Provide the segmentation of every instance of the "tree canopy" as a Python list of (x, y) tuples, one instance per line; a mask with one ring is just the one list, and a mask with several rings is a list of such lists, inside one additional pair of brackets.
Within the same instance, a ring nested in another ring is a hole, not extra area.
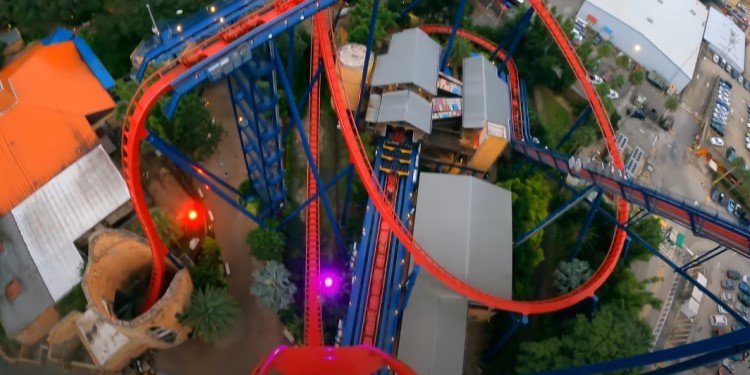
[(266, 228), (258, 228), (249, 232), (246, 238), (246, 242), (250, 249), (253, 256), (259, 260), (274, 261), (281, 262), (286, 243), (286, 239), (282, 233), (274, 229)]
[[(650, 344), (651, 334), (648, 325), (636, 316), (613, 306), (605, 306), (598, 311), (591, 320), (579, 313), (569, 326), (564, 328), (562, 334), (542, 341), (521, 343), (518, 373), (538, 372), (600, 362), (606, 360), (626, 357), (647, 352)], [(625, 373), (638, 373), (638, 368)]]
[(195, 288), (200, 289), (208, 287), (226, 288), (227, 284), (224, 274), (224, 266), (221, 254), (221, 250), (217, 241), (211, 237), (206, 237), (203, 243), (202, 250), (195, 263), (195, 266), (190, 271), (191, 276)]
[[(373, 10), (373, 0), (359, 0), (347, 17), (346, 28), (348, 35), (348, 41), (354, 43), (366, 44), (368, 39), (370, 18)], [(384, 42), (387, 36), (387, 30), (396, 26), (397, 14), (381, 4), (378, 11), (378, 16), (375, 28), (374, 39), (375, 44)]]
[(297, 291), (297, 287), (291, 281), (291, 274), (281, 263), (274, 261), (269, 261), (264, 268), (253, 272), (253, 282), (250, 289), (250, 293), (259, 299), (261, 303), (271, 308), (276, 312), (288, 308), (293, 302), (294, 293)]

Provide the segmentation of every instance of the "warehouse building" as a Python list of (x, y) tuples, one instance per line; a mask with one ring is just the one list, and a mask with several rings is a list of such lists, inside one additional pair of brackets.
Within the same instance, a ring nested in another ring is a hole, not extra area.
[(710, 50), (726, 60), (734, 70), (740, 73), (744, 72), (745, 52), (745, 36), (743, 31), (737, 26), (733, 20), (714, 8), (710, 8), (704, 35), (704, 39), (708, 45)]
[(708, 15), (708, 9), (697, 0), (586, 0), (579, 11), (577, 17), (587, 22), (589, 27), (648, 70), (660, 75), (672, 89), (681, 92), (692, 79), (699, 54)]

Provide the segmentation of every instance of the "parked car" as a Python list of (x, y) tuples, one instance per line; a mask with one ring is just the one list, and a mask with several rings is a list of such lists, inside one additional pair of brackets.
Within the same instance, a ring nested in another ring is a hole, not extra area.
[(730, 145), (730, 148), (729, 146), (725, 155), (726, 157), (730, 162), (734, 160), (737, 156), (736, 150), (732, 147)]
[(733, 302), (735, 299), (733, 294), (728, 292), (722, 292), (721, 295), (721, 299), (726, 302)]
[(735, 369), (735, 366), (733, 361), (729, 359), (724, 359), (722, 362), (722, 366), (724, 367), (732, 373), (734, 373)]
[(733, 199), (729, 199), (728, 204), (727, 202), (726, 208), (728, 212), (733, 213), (736, 206), (736, 204), (734, 200)]
[(669, 116), (662, 117), (659, 122), (659, 126), (663, 129), (669, 131), (671, 131), (674, 125), (674, 119), (671, 115), (667, 115)]
[(750, 296), (744, 293), (739, 293), (738, 296), (739, 301), (744, 305), (746, 306), (750, 306)]
[(730, 67), (731, 72), (731, 76), (733, 79), (737, 79), (739, 76), (739, 72), (735, 70), (732, 70)]
[(728, 323), (726, 315), (720, 314), (714, 314), (710, 316), (710, 323), (712, 327), (726, 327)]
[(713, 146), (718, 147), (723, 147), (725, 144), (722, 138), (718, 137), (711, 137), (710, 140), (710, 142)]
[(619, 95), (615, 90), (611, 89), (609, 91), (608, 98), (613, 99), (618, 99), (619, 97)]
[(748, 315), (746, 314), (750, 313), (750, 307), (748, 307), (740, 303), (736, 303), (738, 304), (735, 304), (735, 309), (743, 315)]
[(588, 77), (590, 82), (595, 85), (598, 85), (603, 83), (604, 82), (602, 78), (597, 75), (591, 74)]
[(714, 53), (712, 57), (712, 61), (715, 63), (719, 63), (719, 57), (718, 55)]
[(721, 286), (723, 289), (730, 290), (734, 290), (735, 285), (733, 281), (729, 279), (728, 279), (721, 281)]
[(712, 337), (715, 337), (720, 336), (726, 333), (727, 332), (723, 329), (719, 328), (712, 330)]
[(725, 134), (725, 129), (723, 125), (713, 122), (712, 121), (711, 127), (717, 134), (723, 137)]
[(730, 279), (735, 280), (740, 280), (741, 278), (741, 274), (737, 271), (732, 269), (728, 269), (726, 272), (726, 276)]
[(739, 286), (739, 290), (744, 293), (750, 295), (750, 284), (744, 281), (740, 281)]
[(628, 116), (632, 118), (640, 119), (642, 120), (646, 118), (646, 115), (644, 111), (639, 109), (634, 109), (628, 108), (626, 112), (627, 112)]
[(749, 79), (745, 79), (743, 83), (743, 87), (747, 90), (750, 91), (750, 81), (747, 80)]

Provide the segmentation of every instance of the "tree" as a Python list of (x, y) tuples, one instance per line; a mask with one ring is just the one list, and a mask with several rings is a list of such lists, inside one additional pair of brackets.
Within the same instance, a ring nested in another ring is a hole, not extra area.
[(672, 111), (676, 110), (679, 106), (680, 104), (680, 100), (678, 96), (674, 95), (672, 95), (667, 99), (665, 103), (665, 107), (669, 110)]
[[(449, 23), (455, 16), (459, 2), (459, 0), (423, 0), (413, 11), (414, 15), (419, 17), (425, 19), (426, 23)], [(472, 13), (472, 4), (468, 2), (464, 11), (465, 18)], [(402, 2), (393, 2), (399, 4)]]
[(609, 81), (609, 85), (614, 89), (617, 90), (623, 87), (625, 82), (625, 80), (622, 74), (618, 73), (611, 77)]
[[(581, 314), (577, 315), (575, 319), (559, 337), (553, 337), (542, 341), (522, 343), (517, 369), (518, 373), (532, 373), (600, 362), (611, 359), (627, 357), (646, 352), (650, 345), (651, 333), (649, 327), (634, 314), (609, 306), (603, 306), (591, 320)], [(639, 373), (638, 368), (623, 373), (634, 374)]]
[(454, 43), (451, 52), (449, 60), (452, 66), (456, 69), (461, 68), (464, 59), (470, 56), (473, 51), (472, 46), (470, 42), (466, 40), (461, 38), (457, 38)]
[(629, 69), (631, 64), (631, 60), (629, 56), (623, 53), (619, 53), (616, 59), (616, 64), (621, 68), (625, 69)]
[[(360, 0), (349, 14), (346, 26), (348, 34), (348, 41), (354, 43), (366, 44), (368, 39), (370, 18), (373, 8), (373, 0)], [(386, 7), (381, 5), (378, 11), (378, 16), (374, 33), (374, 45), (384, 42), (387, 35), (387, 30), (396, 26), (397, 14)]]
[(589, 266), (588, 262), (577, 259), (572, 259), (570, 262), (564, 261), (560, 263), (554, 273), (555, 284), (560, 292), (561, 293), (566, 293), (576, 288), (591, 277), (592, 271)]
[[(655, 249), (659, 249), (664, 240), (661, 230), (660, 219), (653, 217), (649, 217), (639, 221), (630, 228), (637, 235), (643, 239)], [(637, 241), (632, 241), (630, 247), (628, 259), (625, 261), (629, 263), (633, 260), (649, 261), (651, 253), (642, 245)]]
[(181, 323), (193, 327), (193, 333), (198, 337), (207, 342), (212, 343), (217, 341), (230, 330), (239, 314), (239, 307), (235, 299), (230, 295), (226, 289), (209, 286), (205, 288), (196, 290), (192, 293), (190, 304), (185, 312), (179, 316)]
[(274, 229), (266, 228), (258, 228), (248, 233), (245, 241), (251, 250), (251, 254), (259, 260), (272, 261), (282, 261), (282, 257), (286, 244), (285, 236), (280, 232)]
[(158, 207), (151, 207), (150, 213), (160, 238), (167, 247), (180, 247), (180, 240), (183, 236), (183, 232), (174, 219), (165, 212), (165, 211)]
[[(548, 209), (552, 194), (549, 184), (542, 173), (536, 171), (530, 177), (523, 179), (517, 177), (504, 182), (499, 185), (511, 191), (513, 204), (512, 209), (514, 214), (513, 236), (517, 239), (524, 233), (532, 229), (548, 215)], [(542, 230), (533, 235), (530, 239), (515, 249), (513, 258), (514, 266), (514, 299), (527, 299), (532, 297), (532, 282), (531, 277), (534, 270), (544, 259), (544, 253), (541, 247), (544, 231)]]
[(634, 85), (638, 85), (644, 82), (646, 77), (645, 71), (641, 70), (635, 70), (630, 73), (630, 82)]
[(196, 260), (195, 265), (190, 271), (195, 289), (203, 289), (207, 287), (226, 288), (227, 286), (226, 279), (224, 273), (224, 265), (219, 244), (213, 237), (206, 237), (203, 242), (202, 251)]
[(269, 261), (264, 268), (255, 271), (252, 276), (254, 280), (249, 292), (260, 300), (261, 303), (269, 307), (276, 312), (288, 308), (293, 302), (293, 297), (297, 288), (290, 280), (291, 274), (281, 263), (274, 261)]
[(599, 56), (602, 57), (607, 57), (611, 56), (614, 51), (614, 49), (610, 42), (602, 42), (598, 47), (597, 51)]

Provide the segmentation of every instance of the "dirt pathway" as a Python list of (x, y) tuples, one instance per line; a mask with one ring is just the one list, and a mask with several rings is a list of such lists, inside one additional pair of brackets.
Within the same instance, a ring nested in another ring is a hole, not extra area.
[[(210, 191), (205, 198), (205, 205), (212, 211), (215, 218), (214, 229), (225, 260), (230, 264), (231, 274), (228, 278), (230, 293), (238, 300), (241, 312), (239, 320), (231, 333), (221, 342), (213, 346), (195, 340), (174, 349), (160, 352), (157, 362), (160, 373), (170, 375), (198, 375), (219, 373), (226, 374), (248, 374), (257, 363), (275, 347), (285, 342), (282, 332), (282, 327), (273, 311), (259, 304), (249, 291), (253, 272), (261, 266), (250, 254), (249, 249), (244, 240), (247, 232), (256, 225)], [(204, 95), (210, 102), (209, 110), (227, 132), (216, 153), (212, 158), (203, 164), (218, 176), (227, 176), (227, 181), (235, 187), (246, 178), (245, 166), (226, 86), (218, 85), (207, 88)]]

